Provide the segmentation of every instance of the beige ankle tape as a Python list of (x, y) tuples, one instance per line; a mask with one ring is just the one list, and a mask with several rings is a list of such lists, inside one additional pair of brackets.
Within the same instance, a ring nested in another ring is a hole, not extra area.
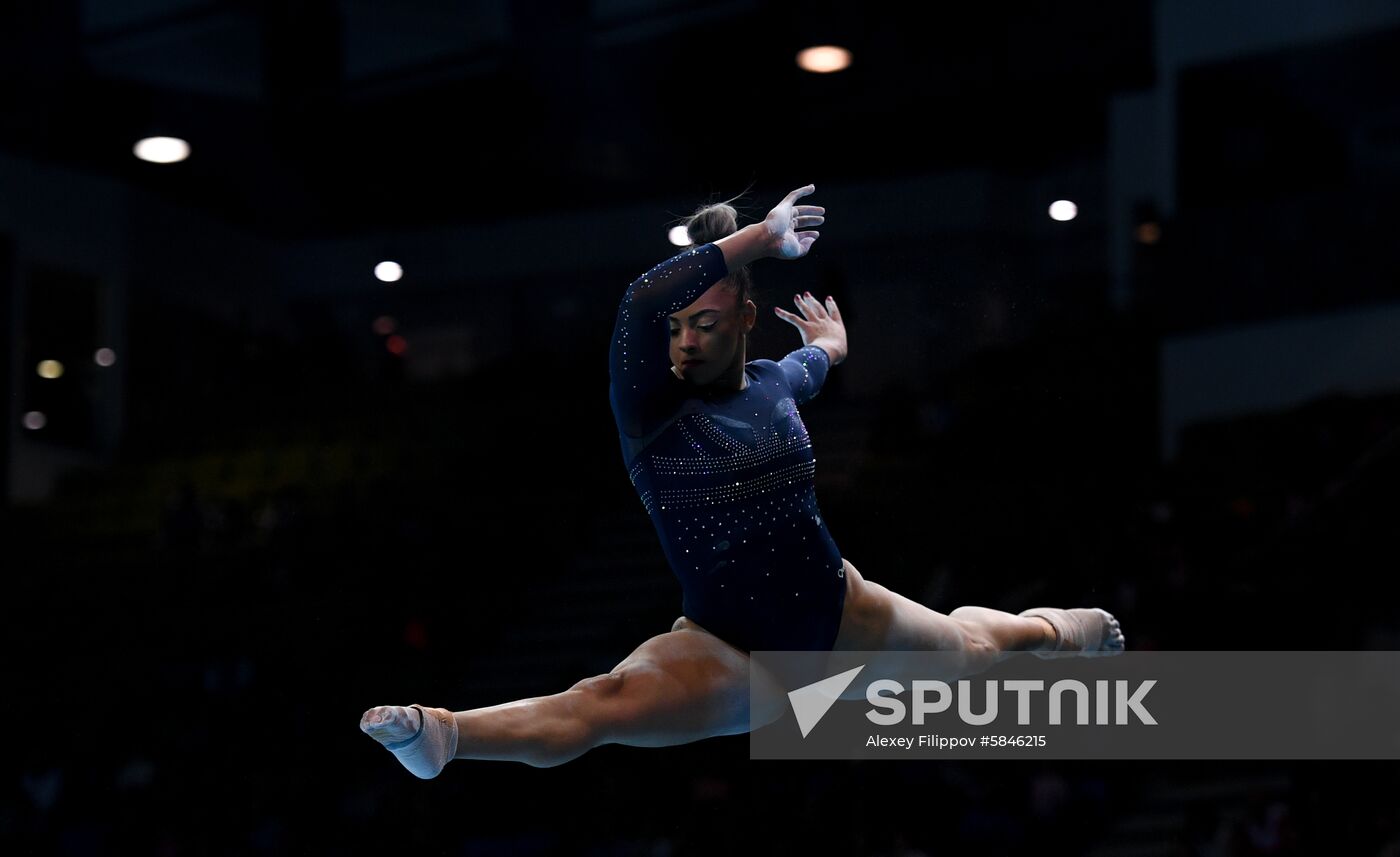
[(408, 706), (420, 712), (420, 730), (414, 737), (405, 741), (386, 746), (412, 774), (423, 779), (430, 779), (438, 775), (445, 766), (456, 754), (458, 731), (455, 719), (451, 711), (440, 708), (430, 708), (415, 704)]

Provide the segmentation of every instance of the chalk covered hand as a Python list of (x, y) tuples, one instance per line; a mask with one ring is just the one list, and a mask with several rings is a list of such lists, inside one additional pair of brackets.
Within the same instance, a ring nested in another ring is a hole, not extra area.
[(812, 245), (821, 233), (813, 228), (824, 223), (825, 210), (822, 206), (796, 204), (796, 200), (815, 192), (815, 184), (810, 184), (792, 191), (765, 216), (763, 226), (769, 246), (768, 255), (773, 258), (794, 259), (805, 256)]
[(800, 313), (794, 313), (775, 307), (776, 314), (797, 328), (802, 338), (804, 346), (813, 345), (823, 348), (830, 356), (832, 365), (837, 365), (846, 359), (848, 351), (846, 330), (839, 310), (834, 299), (829, 296), (820, 301), (813, 297), (809, 291), (793, 297)]

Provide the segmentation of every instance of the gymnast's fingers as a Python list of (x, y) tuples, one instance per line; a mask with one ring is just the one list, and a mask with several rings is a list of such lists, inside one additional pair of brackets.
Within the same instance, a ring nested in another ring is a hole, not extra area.
[(839, 309), (836, 304), (834, 297), (828, 296), (826, 299), (826, 304), (830, 317), (836, 321), (841, 322), (842, 318)]
[(783, 203), (791, 205), (798, 199), (814, 192), (815, 188), (815, 184), (809, 184), (792, 191), (784, 198)]
[(796, 315), (781, 308), (775, 306), (774, 309), (780, 318), (792, 324), (800, 329), (803, 322), (803, 320)]

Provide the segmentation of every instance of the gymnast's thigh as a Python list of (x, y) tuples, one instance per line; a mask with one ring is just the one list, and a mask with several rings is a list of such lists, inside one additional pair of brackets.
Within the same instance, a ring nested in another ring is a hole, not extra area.
[[(619, 743), (634, 746), (667, 746), (715, 736), (747, 733), (751, 722), (750, 658), (746, 653), (682, 616), (668, 633), (657, 634), (640, 645), (611, 671), (610, 677), (619, 677), (597, 725), (600, 743)], [(766, 674), (760, 680), (755, 708), (766, 723), (782, 714), (777, 702), (784, 698)]]
[[(841, 694), (840, 699), (864, 699), (866, 685), (878, 677), (896, 677), (910, 665), (909, 651), (930, 652), (956, 648), (957, 632), (949, 619), (865, 577), (849, 560), (843, 559), (847, 588), (839, 631), (833, 649), (834, 653), (865, 652), (859, 663), (865, 667)], [(854, 663), (850, 658), (837, 655), (832, 659), (828, 675), (851, 668)], [(910, 629), (918, 629), (922, 634), (915, 635)]]

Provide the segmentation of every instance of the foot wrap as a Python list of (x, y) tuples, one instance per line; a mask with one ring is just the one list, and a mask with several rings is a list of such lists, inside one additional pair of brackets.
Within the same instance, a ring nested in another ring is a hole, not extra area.
[(361, 724), (362, 730), (379, 740), (412, 774), (422, 779), (434, 779), (457, 752), (458, 728), (451, 711), (441, 708), (428, 708), (414, 703), (408, 708), (417, 709), (420, 723), (417, 732), (410, 737), (396, 742), (386, 742), (381, 739), (387, 737), (381, 724), (388, 724), (388, 719), (378, 719), (378, 709), (367, 712)]
[(1124, 649), (1125, 641), (1117, 620), (1109, 613), (1099, 608), (1082, 608), (1064, 609), (1048, 607), (1039, 607), (1020, 612), (1020, 616), (1030, 618), (1041, 618), (1049, 622), (1056, 632), (1057, 638), (1052, 649), (1032, 652), (1040, 658), (1053, 658), (1065, 653), (1089, 657), (1119, 655)]

